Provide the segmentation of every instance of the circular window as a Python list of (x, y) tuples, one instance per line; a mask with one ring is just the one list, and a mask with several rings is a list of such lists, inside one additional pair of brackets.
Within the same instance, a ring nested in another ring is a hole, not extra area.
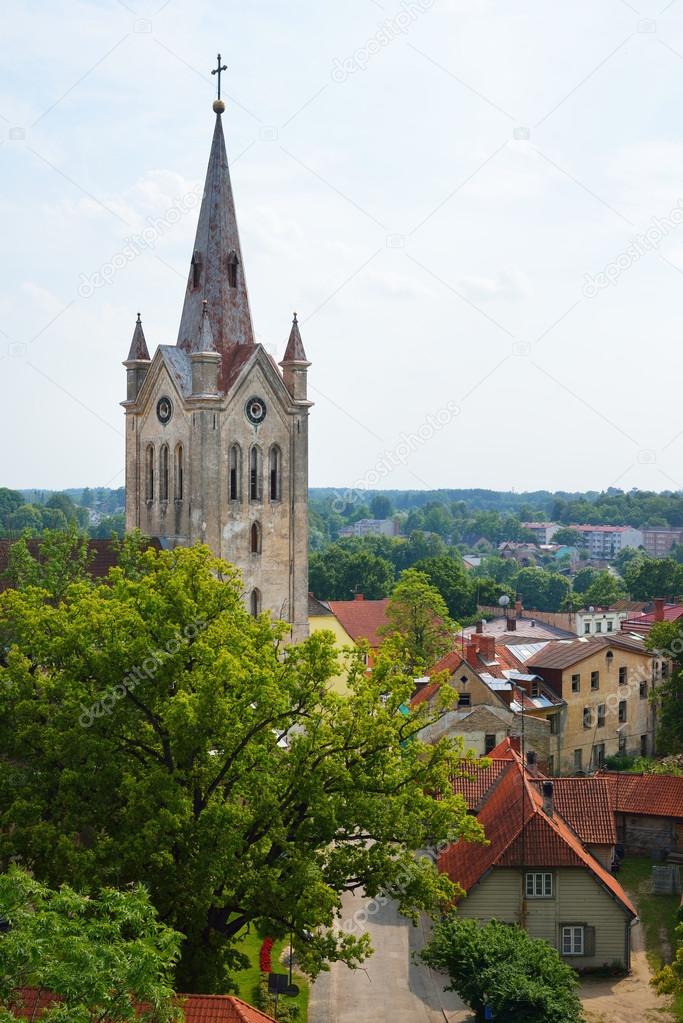
[(246, 403), (245, 410), (247, 418), (252, 424), (257, 425), (263, 422), (266, 416), (266, 403), (261, 397), (251, 396)]
[(156, 412), (157, 410), (157, 416), (160, 422), (164, 425), (168, 423), (172, 416), (173, 409), (171, 401), (168, 397), (162, 396), (157, 403)]

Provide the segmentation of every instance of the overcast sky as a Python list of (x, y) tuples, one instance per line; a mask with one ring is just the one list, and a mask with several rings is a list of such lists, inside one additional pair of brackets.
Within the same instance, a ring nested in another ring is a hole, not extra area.
[[(0, 411), (4, 440), (0, 484), (14, 486), (123, 485), (124, 360), (139, 308), (150, 347), (175, 342), (213, 123), (215, 53), (219, 48), (229, 69), (224, 77), (225, 127), (256, 334), (280, 359), (295, 308), (311, 362), (311, 484), (381, 488), (488, 487), (498, 489), (683, 488), (682, 342), (683, 323), (683, 0), (527, 0), (371, 0), (263, 2), (259, 0), (111, 0), (51, 3), (15, 3), (0, 38), (0, 218), (4, 259), (0, 283)], [(141, 250), (135, 259), (122, 260), (132, 244)]]

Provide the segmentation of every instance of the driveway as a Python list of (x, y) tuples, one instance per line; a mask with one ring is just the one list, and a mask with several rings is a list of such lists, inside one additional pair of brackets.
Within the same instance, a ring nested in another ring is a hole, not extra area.
[(412, 963), (412, 952), (424, 946), (425, 934), (423, 927), (415, 927), (399, 915), (393, 902), (389, 902), (381, 908), (361, 895), (345, 894), (343, 902), (343, 920), (351, 920), (358, 911), (370, 907), (369, 917), (360, 924), (358, 934), (365, 929), (370, 934), (374, 952), (361, 969), (351, 970), (341, 963), (333, 965), (329, 973), (322, 974), (312, 987), (309, 1009), (309, 1023), (358, 1023), (363, 1020), (378, 1023), (469, 1023), (474, 1018), (455, 993), (442, 991), (447, 978), (433, 972), (423, 965)]
[(669, 999), (656, 994), (649, 983), (651, 975), (645, 954), (642, 927), (639, 923), (632, 930), (632, 973), (623, 979), (585, 979), (581, 986), (580, 994), (589, 1023), (669, 1023), (673, 1018), (668, 1009)]

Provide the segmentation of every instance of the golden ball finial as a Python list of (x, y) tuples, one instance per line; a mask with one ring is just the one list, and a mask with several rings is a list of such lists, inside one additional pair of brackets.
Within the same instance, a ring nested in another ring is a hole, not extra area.
[(218, 114), (222, 114), (225, 110), (225, 104), (221, 99), (216, 99), (213, 103), (213, 108), (214, 112)]

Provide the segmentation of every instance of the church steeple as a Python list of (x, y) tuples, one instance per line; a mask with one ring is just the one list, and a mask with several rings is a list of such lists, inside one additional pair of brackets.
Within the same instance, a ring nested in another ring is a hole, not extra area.
[(138, 313), (127, 361), (150, 361), (150, 358), (142, 326), (140, 313)]
[(294, 312), (292, 325), (283, 360), (279, 363), (283, 370), (283, 376), (284, 382), (290, 393), (296, 400), (307, 400), (307, 370), (311, 364), (307, 358), (299, 330), (297, 313)]
[(207, 302), (216, 350), (224, 357), (232, 344), (253, 345), (254, 338), (232, 189), (221, 120), (224, 107), (223, 101), (217, 100), (214, 104), (216, 119), (203, 196), (177, 343), (185, 351), (190, 352), (197, 343), (201, 328), (203, 301)]

